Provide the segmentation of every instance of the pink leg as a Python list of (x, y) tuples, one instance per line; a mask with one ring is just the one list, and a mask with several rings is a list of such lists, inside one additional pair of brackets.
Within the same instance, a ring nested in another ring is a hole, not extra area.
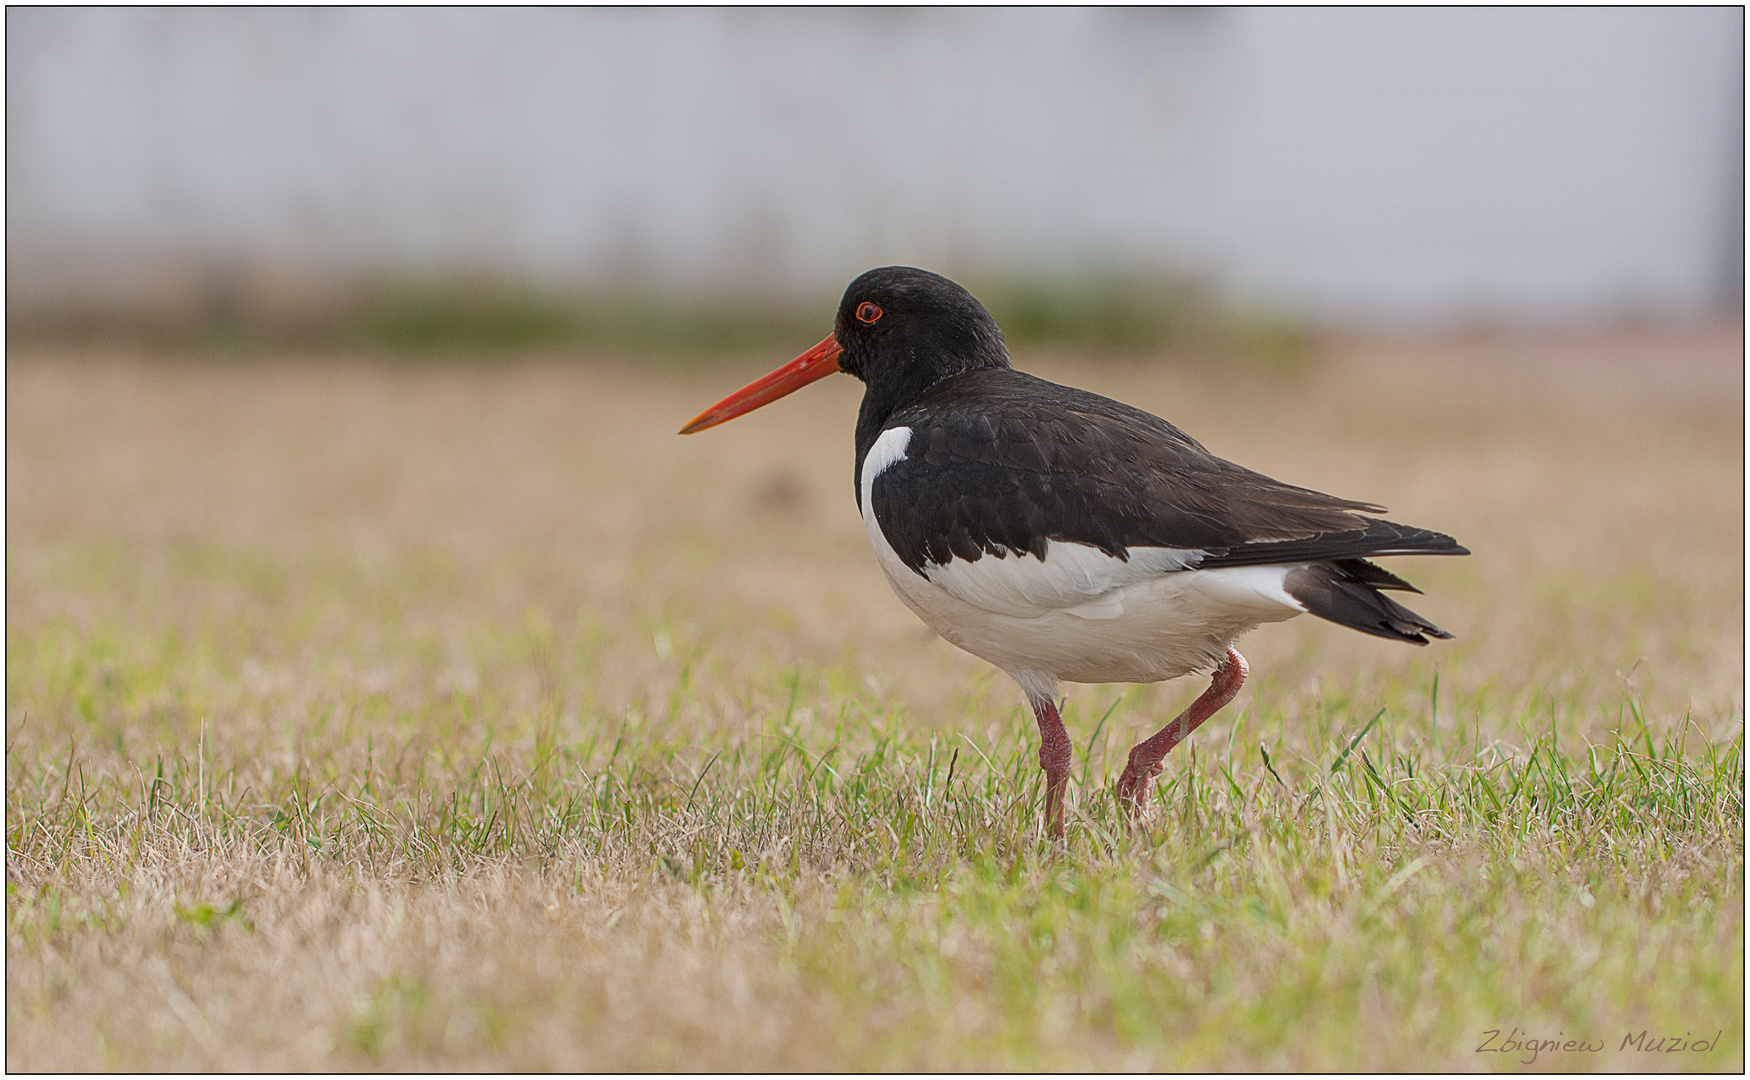
[(1048, 833), (1052, 838), (1061, 838), (1063, 831), (1063, 799), (1068, 779), (1072, 755), (1070, 740), (1054, 702), (1047, 700), (1032, 700), (1041, 738), (1039, 761), (1046, 773), (1046, 822)]
[(1243, 656), (1230, 646), (1225, 658), (1215, 669), (1209, 688), (1185, 710), (1154, 735), (1133, 747), (1129, 754), (1127, 765), (1116, 785), (1116, 793), (1132, 815), (1141, 810), (1151, 779), (1162, 771), (1165, 756), (1204, 721), (1231, 701), (1243, 685), (1248, 673), (1248, 666)]

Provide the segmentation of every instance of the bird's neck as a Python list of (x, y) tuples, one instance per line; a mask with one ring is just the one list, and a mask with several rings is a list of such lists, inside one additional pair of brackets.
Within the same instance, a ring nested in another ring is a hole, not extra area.
[(855, 432), (858, 458), (859, 463), (895, 414), (915, 401), (943, 378), (936, 377), (928, 379), (914, 379), (887, 381), (867, 386), (861, 403)]
[[(978, 368), (1011, 368), (1008, 351), (996, 324), (986, 315), (981, 319), (959, 321), (933, 327), (929, 337), (902, 334), (889, 339), (884, 348), (865, 359), (858, 358), (853, 369), (866, 384), (856, 429), (856, 491), (860, 508), (862, 462), (895, 415), (941, 383)], [(932, 358), (934, 362), (919, 362), (921, 356)]]
[[(881, 381), (866, 385), (855, 431), (856, 452), (855, 491), (861, 510), (861, 475), (864, 460), (882, 433), (890, 427), (894, 417), (941, 383), (963, 376), (976, 367), (944, 374), (935, 373), (928, 377), (915, 377)], [(987, 364), (981, 366), (994, 367), (999, 365)]]

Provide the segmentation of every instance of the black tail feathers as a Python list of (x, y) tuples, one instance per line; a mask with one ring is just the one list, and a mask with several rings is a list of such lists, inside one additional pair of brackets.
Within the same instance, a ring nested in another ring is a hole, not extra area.
[(1312, 614), (1365, 633), (1424, 646), (1428, 644), (1427, 636), (1448, 640), (1454, 636), (1382, 594), (1380, 590), (1418, 591), (1412, 585), (1371, 562), (1358, 558), (1308, 565), (1288, 573), (1283, 587)]

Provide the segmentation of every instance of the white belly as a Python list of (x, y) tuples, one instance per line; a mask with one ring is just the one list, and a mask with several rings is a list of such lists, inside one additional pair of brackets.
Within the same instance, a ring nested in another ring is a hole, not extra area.
[(1282, 589), (1283, 578), (1294, 566), (1257, 566), (1200, 570), (1171, 568), (1190, 554), (1162, 548), (1134, 549), (1129, 560), (1118, 560), (1084, 544), (1053, 543), (1045, 561), (1031, 555), (983, 556), (980, 560), (927, 566), (930, 579), (904, 565), (874, 518), (871, 495), (874, 479), (886, 466), (903, 457), (909, 432), (901, 427), (885, 433), (863, 463), (861, 512), (880, 567), (900, 600), (943, 638), (1009, 672), (1031, 696), (1053, 697), (1056, 682), (1156, 682), (1214, 668), (1237, 636), (1263, 623), (1289, 619), (1305, 609)]
[(1156, 682), (1214, 668), (1236, 637), (1265, 622), (1287, 620), (1303, 609), (1273, 598), (1288, 567), (1264, 567), (1179, 571), (1109, 592), (1101, 599), (1122, 609), (1115, 617), (1091, 618), (1068, 609), (1045, 609), (1029, 617), (992, 612), (960, 599), (904, 566), (883, 539), (876, 552), (883, 571), (898, 597), (941, 637), (1013, 674), (1024, 686), (1040, 678), (1076, 682)]

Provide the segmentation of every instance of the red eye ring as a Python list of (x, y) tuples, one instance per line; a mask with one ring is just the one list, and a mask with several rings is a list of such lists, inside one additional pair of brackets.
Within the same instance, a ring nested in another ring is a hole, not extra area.
[(862, 302), (855, 313), (858, 320), (867, 323), (873, 323), (880, 319), (884, 313), (880, 307), (870, 302)]

